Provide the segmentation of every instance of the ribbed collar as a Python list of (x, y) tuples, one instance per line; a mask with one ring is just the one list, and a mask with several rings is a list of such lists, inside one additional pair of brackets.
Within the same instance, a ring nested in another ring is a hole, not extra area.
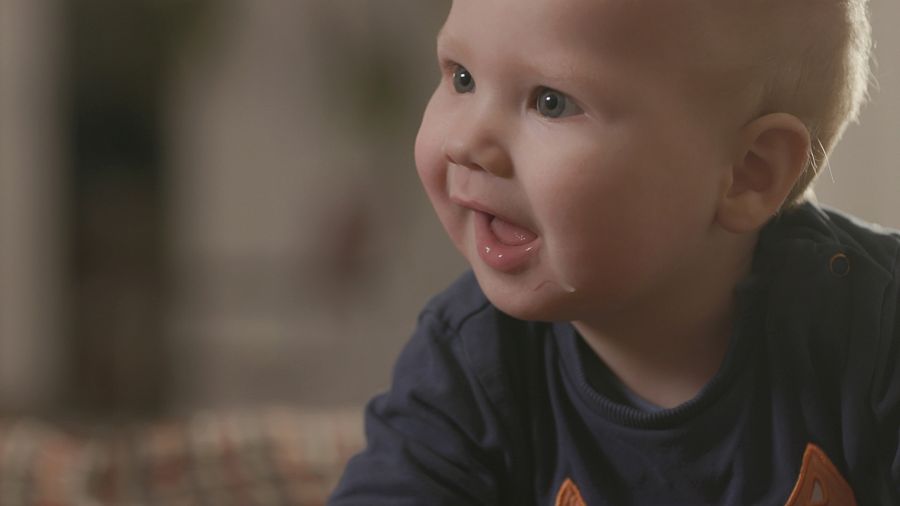
[(692, 399), (674, 408), (648, 412), (611, 398), (593, 386), (587, 373), (587, 367), (605, 367), (587, 344), (570, 322), (555, 322), (551, 327), (559, 352), (560, 366), (570, 386), (591, 410), (614, 423), (637, 428), (653, 428), (658, 429), (675, 427), (693, 418), (716, 402), (735, 380), (748, 359), (754, 343), (763, 337), (765, 317), (764, 284), (758, 273), (754, 273), (736, 287), (736, 315), (734, 329), (730, 338), (727, 352), (717, 373), (703, 389)]

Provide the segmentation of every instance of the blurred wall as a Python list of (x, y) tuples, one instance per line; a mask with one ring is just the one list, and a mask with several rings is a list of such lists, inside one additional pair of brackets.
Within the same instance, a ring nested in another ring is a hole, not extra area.
[(214, 405), (282, 400), (322, 403), (359, 403), (387, 384), (390, 364), (411, 331), (418, 311), (430, 295), (464, 269), (441, 230), (419, 188), (411, 153), (420, 113), (438, 78), (432, 42), (449, 3), (406, 0), (315, 2), (277, 1), (234, 3), (227, 16), (225, 44), (205, 54), (184, 55), (180, 84), (172, 96), (172, 257), (178, 286), (171, 327), (180, 375), (176, 404), (181, 406)]
[(54, 401), (60, 377), (60, 334), (63, 312), (61, 307), (63, 230), (59, 217), (63, 208), (60, 107), (57, 84), (60, 79), (60, 38), (61, 22), (57, 2), (50, 0), (0, 0), (0, 409), (44, 410)]
[(871, 100), (864, 109), (858, 125), (852, 125), (833, 154), (829, 166), (820, 176), (816, 185), (816, 192), (820, 201), (848, 211), (869, 220), (900, 229), (900, 32), (896, 28), (900, 20), (900, 3), (896, 0), (871, 0), (872, 23), (876, 45), (875, 51), (876, 65), (874, 71), (875, 83), (871, 90)]

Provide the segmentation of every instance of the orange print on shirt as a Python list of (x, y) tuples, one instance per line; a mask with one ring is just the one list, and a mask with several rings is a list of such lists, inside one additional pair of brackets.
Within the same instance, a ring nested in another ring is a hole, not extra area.
[(857, 506), (854, 494), (849, 485), (823, 451), (817, 446), (810, 443), (806, 447), (798, 480), (788, 501), (785, 506)]
[(587, 506), (584, 501), (578, 488), (571, 479), (567, 478), (561, 486), (556, 498), (555, 506)]

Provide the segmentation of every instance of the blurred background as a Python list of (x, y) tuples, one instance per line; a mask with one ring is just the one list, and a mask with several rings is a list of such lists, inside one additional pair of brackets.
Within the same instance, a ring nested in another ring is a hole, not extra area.
[[(278, 405), (357, 406), (388, 385), (390, 367), (425, 301), (464, 269), (419, 189), (411, 153), (421, 111), (437, 78), (432, 41), (449, 1), (387, 0), (306, 1), (302, 0), (0, 0), (0, 414), (107, 420), (149, 419), (212, 410)], [(900, 227), (900, 31), (900, 2), (872, 0), (879, 82), (858, 126), (852, 126), (816, 187), (820, 200), (887, 226)]]

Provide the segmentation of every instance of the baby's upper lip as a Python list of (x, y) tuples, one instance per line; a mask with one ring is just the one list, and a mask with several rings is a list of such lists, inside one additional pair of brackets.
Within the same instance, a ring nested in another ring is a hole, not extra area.
[[(498, 216), (498, 214), (487, 206), (476, 201), (475, 200), (463, 197), (451, 196), (450, 200), (457, 205), (479, 211), (496, 216)], [(505, 219), (502, 216), (501, 219)]]
[(526, 227), (520, 224), (518, 221), (511, 218), (506, 214), (501, 212), (498, 212), (490, 207), (481, 203), (476, 200), (459, 196), (451, 196), (450, 199), (454, 204), (491, 215), (509, 223), (525, 228), (531, 229), (530, 227)]

